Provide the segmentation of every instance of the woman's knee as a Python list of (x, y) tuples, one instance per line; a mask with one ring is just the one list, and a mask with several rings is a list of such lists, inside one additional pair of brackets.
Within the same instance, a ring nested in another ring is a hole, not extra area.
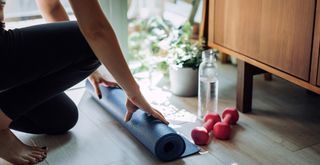
[(62, 113), (58, 110), (57, 114), (49, 114), (29, 113), (22, 116), (13, 121), (10, 125), (10, 128), (19, 131), (35, 134), (49, 134), (53, 135), (62, 134), (67, 132), (75, 126), (78, 120), (78, 111), (76, 107), (73, 107), (73, 109), (67, 109), (69, 110), (65, 111)]
[(43, 133), (48, 134), (62, 134), (68, 131), (73, 128), (76, 124), (77, 123), (79, 114), (78, 113), (78, 109), (74, 102), (65, 94), (62, 94), (58, 96), (39, 107), (32, 113), (29, 114), (29, 116), (33, 114), (35, 115), (34, 117), (34, 121), (36, 121), (40, 126)]
[(45, 134), (62, 134), (67, 132), (73, 128), (76, 124), (78, 120), (79, 116), (77, 107), (75, 105), (73, 108), (63, 112), (60, 117), (56, 118), (55, 122), (48, 123), (51, 125), (44, 129)]

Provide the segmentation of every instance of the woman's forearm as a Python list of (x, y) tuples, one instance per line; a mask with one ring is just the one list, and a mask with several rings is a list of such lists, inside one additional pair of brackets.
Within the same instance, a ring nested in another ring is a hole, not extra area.
[(70, 20), (64, 8), (60, 2), (59, 0), (36, 0), (38, 6), (44, 19), (48, 22), (66, 21)]
[(5, 2), (0, 0), (0, 29), (2, 25), (3, 27), (4, 25), (4, 8)]
[(79, 0), (69, 0), (74, 12), (76, 16), (81, 30), (89, 44), (99, 60), (100, 60), (113, 76), (118, 83), (126, 92), (128, 96), (133, 98), (137, 95), (141, 95), (138, 85), (134, 79), (125, 60), (119, 45), (118, 41), (114, 32), (110, 24), (103, 13), (101, 9), (97, 0), (81, 0), (81, 4)]
[(96, 31), (93, 33), (85, 34), (88, 41), (91, 47), (100, 61), (104, 64), (115, 79), (125, 91), (129, 92), (128, 94), (133, 93), (131, 94), (136, 93), (139, 91), (139, 87), (132, 75), (126, 62), (121, 50), (115, 34), (111, 27), (111, 25), (108, 25), (104, 28), (100, 30), (102, 31)]

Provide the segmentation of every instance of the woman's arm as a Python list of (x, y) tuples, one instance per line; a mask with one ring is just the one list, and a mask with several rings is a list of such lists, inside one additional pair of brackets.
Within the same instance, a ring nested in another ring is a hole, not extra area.
[(79, 26), (84, 36), (88, 42), (97, 57), (104, 65), (109, 71), (118, 83), (125, 91), (130, 100), (127, 103), (128, 110), (125, 119), (129, 120), (136, 108), (135, 109), (134, 105), (140, 108), (149, 113), (155, 117), (166, 123), (168, 123), (162, 115), (161, 113), (151, 107), (147, 102), (141, 93), (138, 85), (133, 77), (125, 60), (121, 50), (115, 34), (110, 24), (104, 14), (97, 0), (69, 0), (70, 3), (73, 9), (74, 13), (77, 18)]
[(120, 85), (127, 93), (130, 98), (140, 91), (138, 85), (131, 74), (131, 73), (124, 58), (119, 45), (115, 34), (110, 24), (103, 13), (97, 0), (69, 0), (76, 16), (81, 30), (95, 54), (99, 59), (107, 68), (111, 73)]
[(47, 22), (68, 21), (69, 19), (69, 18), (64, 8), (60, 2), (60, 0), (36, 0), (38, 6), (40, 10), (42, 15)]
[(4, 29), (4, 11), (5, 1), (1, 0), (0, 1), (0, 28), (3, 27)]
[[(48, 22), (68, 21), (70, 19), (69, 18), (64, 8), (60, 2), (60, 0), (36, 0), (38, 6), (44, 19)], [(92, 84), (95, 90), (98, 97), (101, 98), (102, 98), (101, 92), (99, 86), (99, 84), (103, 83), (104, 85), (109, 86), (117, 86), (117, 84), (113, 82), (111, 82), (107, 80), (96, 70), (88, 78)]]

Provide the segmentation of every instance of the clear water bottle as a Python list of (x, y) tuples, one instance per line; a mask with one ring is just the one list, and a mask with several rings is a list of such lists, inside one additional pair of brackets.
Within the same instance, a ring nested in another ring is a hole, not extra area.
[(210, 50), (203, 51), (202, 54), (202, 62), (199, 67), (199, 77), (198, 98), (198, 118), (201, 119), (208, 113), (213, 112), (217, 112), (218, 104), (218, 77), (216, 61), (217, 50), (209, 49)]

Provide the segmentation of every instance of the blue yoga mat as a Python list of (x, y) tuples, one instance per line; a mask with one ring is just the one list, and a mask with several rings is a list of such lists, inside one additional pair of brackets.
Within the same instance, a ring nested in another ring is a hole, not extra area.
[(126, 100), (126, 96), (124, 92), (120, 89), (114, 88), (108, 88), (100, 85), (100, 87), (102, 94), (102, 99), (98, 99), (94, 91), (93, 87), (89, 81), (86, 82), (86, 87), (89, 92), (98, 103), (108, 112), (124, 127), (135, 137), (151, 152), (158, 158), (163, 161), (170, 161), (185, 157), (199, 152), (199, 148), (184, 137), (179, 135), (175, 130), (149, 115), (147, 115), (143, 110), (137, 110), (133, 115), (130, 121), (126, 122), (123, 121), (126, 112), (126, 108), (125, 104)]

